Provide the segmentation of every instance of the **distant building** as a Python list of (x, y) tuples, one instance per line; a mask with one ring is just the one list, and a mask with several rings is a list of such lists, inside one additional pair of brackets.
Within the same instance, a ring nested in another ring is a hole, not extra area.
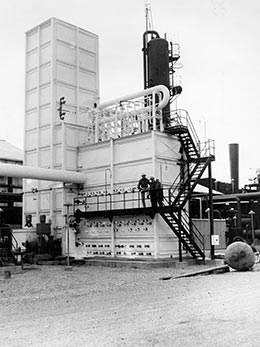
[[(3, 211), (1, 214), (0, 224), (22, 225), (22, 178), (0, 176), (0, 207)], [(14, 164), (19, 165), (23, 165), (23, 150), (11, 144), (4, 140), (0, 139), (0, 163)]]

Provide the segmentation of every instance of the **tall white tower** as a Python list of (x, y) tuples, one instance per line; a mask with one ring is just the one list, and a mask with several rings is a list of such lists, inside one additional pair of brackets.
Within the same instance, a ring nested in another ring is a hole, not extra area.
[[(79, 137), (74, 127), (78, 125), (83, 126), (87, 124), (86, 110), (99, 100), (98, 39), (97, 35), (55, 18), (52, 18), (26, 32), (25, 120), (24, 149), (24, 165), (46, 168), (77, 171), (77, 152)], [(24, 216), (31, 213), (33, 224), (38, 223), (41, 213), (52, 220), (52, 225), (58, 230), (64, 225), (65, 203), (67, 202), (68, 194), (62, 183), (33, 180), (24, 180)], [(63, 96), (67, 102), (62, 107), (66, 112), (64, 120), (59, 119), (59, 101)], [(73, 131), (65, 124), (73, 124)]]

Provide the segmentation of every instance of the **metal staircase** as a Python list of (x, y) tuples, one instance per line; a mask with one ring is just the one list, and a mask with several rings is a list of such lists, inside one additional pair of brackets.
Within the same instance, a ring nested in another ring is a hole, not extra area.
[(204, 237), (202, 235), (195, 225), (190, 223), (189, 217), (186, 211), (182, 209), (181, 215), (180, 212), (175, 212), (171, 210), (167, 210), (163, 209), (160, 214), (165, 221), (168, 225), (173, 231), (181, 242), (185, 248), (191, 255), (194, 259), (204, 259), (205, 257)]
[[(181, 168), (180, 173), (169, 189), (169, 199), (172, 206), (178, 207), (178, 209), (182, 209), (185, 205), (189, 199), (193, 192), (199, 180), (202, 176), (212, 159), (211, 157), (205, 158), (198, 157), (197, 162), (195, 162), (188, 160), (187, 162), (187, 166)], [(186, 171), (188, 166), (188, 173)]]
[(169, 200), (164, 202), (164, 206), (160, 212), (162, 217), (176, 235), (184, 247), (191, 255), (194, 259), (205, 259), (204, 238), (198, 229), (195, 227), (185, 209), (186, 206), (199, 180), (212, 161), (215, 160), (213, 141), (209, 140), (202, 146), (200, 142), (187, 112), (183, 110), (175, 110), (171, 118), (171, 125), (165, 129), (165, 132), (178, 136), (183, 154), (180, 163), (181, 168), (179, 174), (169, 189)]

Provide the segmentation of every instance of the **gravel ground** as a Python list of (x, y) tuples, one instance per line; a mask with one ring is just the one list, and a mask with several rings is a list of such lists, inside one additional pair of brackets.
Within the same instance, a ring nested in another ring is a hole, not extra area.
[(98, 266), (76, 266), (70, 271), (65, 271), (65, 266), (33, 266), (27, 269), (21, 274), (12, 274), (10, 280), (0, 276), (0, 347), (29, 346), (106, 346), (111, 347), (120, 346), (208, 346), (254, 346), (260, 344), (260, 296), (259, 292), (260, 276), (260, 267), (256, 266), (252, 272), (234, 272), (167, 280), (161, 280), (160, 278), (203, 269), (207, 266), (188, 266), (184, 269), (149, 269), (113, 268)]

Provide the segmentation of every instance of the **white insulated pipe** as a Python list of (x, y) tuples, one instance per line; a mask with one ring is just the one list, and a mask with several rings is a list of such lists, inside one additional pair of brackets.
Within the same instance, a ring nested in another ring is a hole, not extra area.
[[(122, 97), (111, 100), (106, 102), (101, 103), (96, 107), (99, 109), (103, 109), (120, 103), (121, 102), (126, 102), (144, 96), (148, 96), (154, 93), (162, 93), (162, 100), (158, 103), (157, 108), (161, 109), (165, 107), (169, 101), (170, 95), (169, 91), (167, 87), (163, 85), (158, 85), (156, 86), (151, 88), (145, 89), (141, 91), (126, 95)], [(142, 108), (142, 112), (149, 108), (151, 107), (149, 106)]]
[(77, 172), (65, 170), (59, 170), (34, 167), (19, 165), (8, 164), (4, 164), (0, 163), (0, 176), (15, 177), (31, 179), (45, 180), (50, 181), (54, 181), (70, 183), (83, 184), (86, 182), (87, 178), (85, 174)]

